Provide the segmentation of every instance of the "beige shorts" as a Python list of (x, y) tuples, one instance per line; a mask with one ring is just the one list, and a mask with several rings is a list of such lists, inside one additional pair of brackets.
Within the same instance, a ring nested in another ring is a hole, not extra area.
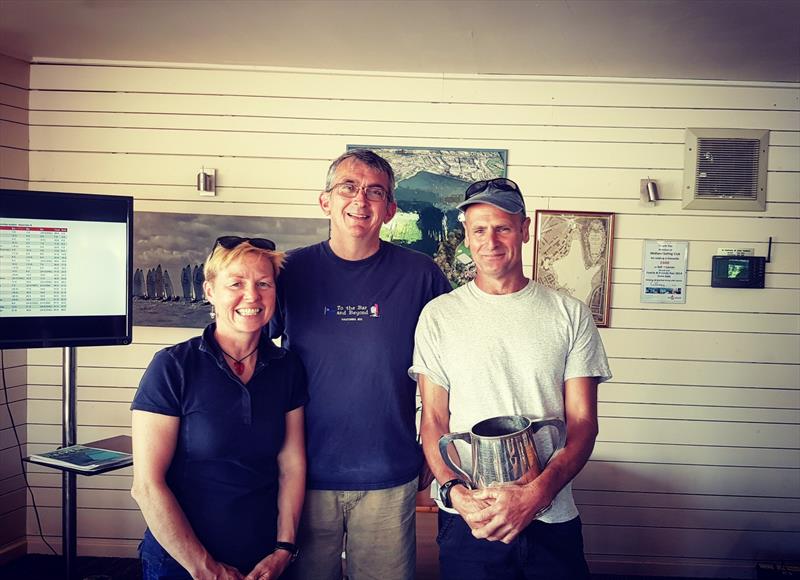
[(415, 479), (406, 484), (388, 489), (364, 491), (344, 491), (310, 490), (306, 493), (304, 508), (298, 535), (299, 557), (287, 571), (289, 577), (298, 580), (340, 580), (346, 572), (347, 580), (413, 580), (415, 575), (416, 546), (415, 529), (415, 503), (417, 484)]

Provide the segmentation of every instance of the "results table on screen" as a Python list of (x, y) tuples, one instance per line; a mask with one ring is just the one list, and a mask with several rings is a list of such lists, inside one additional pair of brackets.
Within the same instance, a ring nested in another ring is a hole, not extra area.
[(2, 224), (0, 228), (0, 315), (35, 316), (64, 312), (67, 308), (67, 243), (68, 229), (59, 227), (44, 227)]

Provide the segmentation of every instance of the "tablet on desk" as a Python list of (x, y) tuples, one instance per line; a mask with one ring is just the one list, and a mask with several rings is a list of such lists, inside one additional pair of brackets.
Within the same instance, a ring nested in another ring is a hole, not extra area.
[(31, 455), (28, 459), (32, 462), (47, 465), (51, 465), (86, 472), (92, 472), (116, 466), (130, 465), (133, 456), (129, 453), (82, 445), (73, 445), (44, 453)]

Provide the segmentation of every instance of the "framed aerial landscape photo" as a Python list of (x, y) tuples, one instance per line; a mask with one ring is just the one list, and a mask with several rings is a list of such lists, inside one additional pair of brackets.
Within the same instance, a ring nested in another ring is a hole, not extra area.
[(610, 298), (614, 219), (614, 213), (537, 210), (535, 216), (533, 279), (546, 286), (566, 293), (585, 302), (592, 312), (597, 327), (609, 326)]
[(463, 243), (464, 235), (462, 224), (458, 220), (458, 211), (455, 206), (462, 200), (467, 187), (475, 181), (507, 176), (507, 150), (378, 146), (377, 145), (347, 145), (348, 150), (369, 149), (386, 159), (394, 169), (396, 181), (395, 198), (399, 208), (393, 219), (382, 227), (381, 238), (422, 252), (432, 257), (454, 287), (460, 286), (475, 277), (475, 268), (469, 251)]
[(235, 235), (245, 237), (263, 237), (273, 240), (281, 252), (326, 240), (329, 232), (329, 220), (325, 218), (318, 219), (234, 216), (148, 212), (136, 211), (134, 215), (134, 242), (133, 325), (202, 328), (210, 322), (210, 305), (205, 299), (202, 288), (204, 263), (216, 239), (223, 235)]

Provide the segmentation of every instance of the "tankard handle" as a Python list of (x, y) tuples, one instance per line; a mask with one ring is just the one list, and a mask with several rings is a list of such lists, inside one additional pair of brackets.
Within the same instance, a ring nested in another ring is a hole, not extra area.
[(449, 433), (442, 436), (439, 441), (439, 447), (440, 453), (444, 461), (450, 469), (456, 473), (473, 487), (475, 487), (473, 478), (468, 474), (459, 466), (455, 465), (448, 454), (448, 447), (451, 442), (460, 439), (471, 445), (471, 434), (468, 432), (460, 432), (456, 433)]
[(558, 432), (558, 437), (551, 454), (545, 462), (539, 449), (538, 444), (534, 438), (534, 440), (537, 450), (537, 458), (540, 464), (540, 468), (542, 471), (556, 452), (564, 447), (566, 442), (566, 430), (565, 423), (561, 419), (553, 418), (538, 420), (534, 417), (529, 415), (524, 415), (531, 420), (531, 427), (535, 435), (542, 427), (551, 426), (556, 428)]

